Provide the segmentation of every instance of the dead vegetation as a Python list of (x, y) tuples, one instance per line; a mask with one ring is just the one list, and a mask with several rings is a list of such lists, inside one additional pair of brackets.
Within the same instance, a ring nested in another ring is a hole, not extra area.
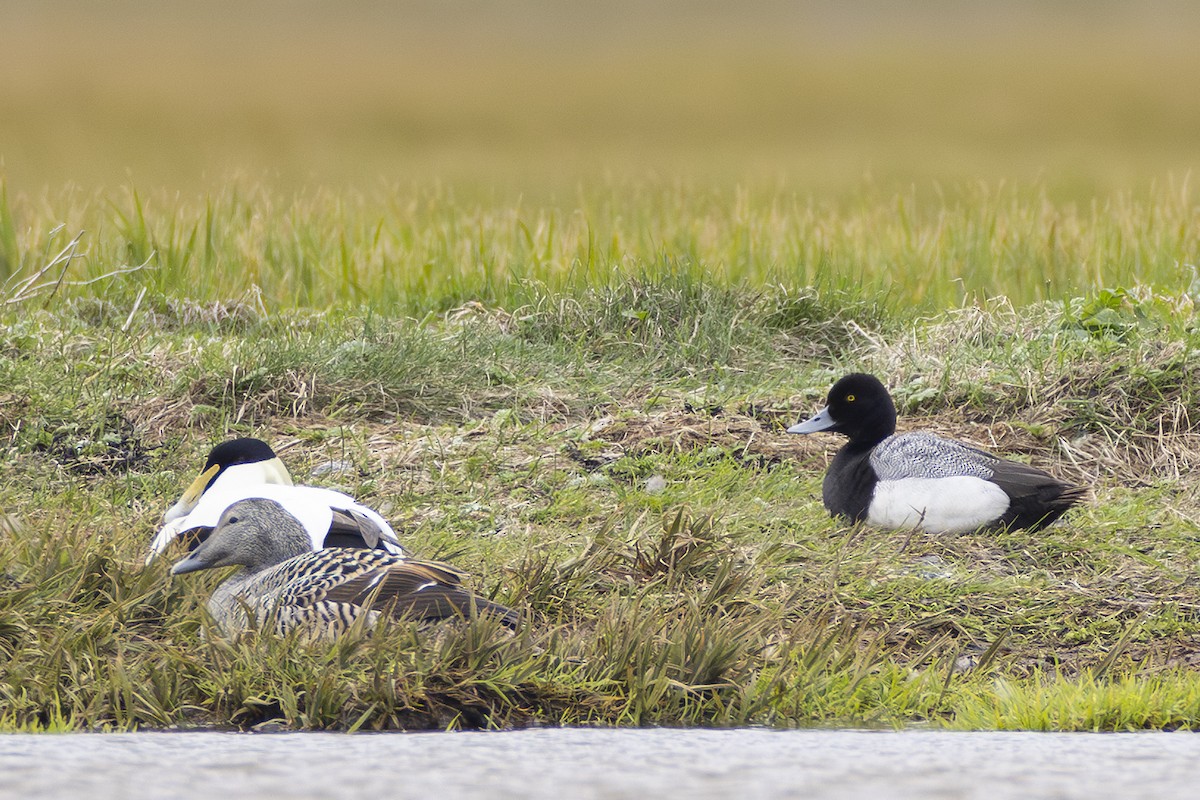
[[(1196, 458), (1192, 333), (1163, 325), (1121, 343), (1077, 329), (1058, 311), (989, 316), (966, 311), (906, 328), (850, 330), (836, 361), (775, 363), (756, 348), (790, 334), (775, 328), (724, 341), (736, 368), (721, 370), (706, 362), (713, 350), (685, 340), (659, 360), (654, 336), (638, 340), (634, 380), (614, 329), (582, 349), (530, 341), (516, 317), (470, 308), (424, 322), (303, 321), (156, 330), (134, 326), (118, 335), (38, 317), (10, 326), (2, 343), (10, 487), (0, 491), (7, 526), (0, 534), (0, 645), (26, 690), (0, 680), (8, 724), (54, 724), (41, 702), (63, 684), (75, 687), (63, 703), (69, 727), (99, 718), (113, 725), (221, 724), (372, 728), (567, 722), (710, 724), (953, 720), (964, 700), (994, 677), (1017, 681), (1111, 675), (1174, 676), (1200, 660), (1199, 501), (1184, 479)], [(416, 553), (464, 566), (482, 592), (521, 609), (530, 626), (511, 642), (471, 628), (437, 640), (409, 630), (321, 654), (263, 642), (229, 646), (202, 639), (201, 592), (140, 569), (141, 556), (164, 505), (194, 474), (211, 444), (235, 432), (268, 439), (300, 479), (353, 493), (387, 515)], [(786, 435), (784, 428), (819, 408), (833, 376), (853, 368), (886, 372), (901, 408), (901, 428), (933, 430), (1042, 467), (1091, 488), (1095, 498), (1049, 529), (942, 537), (841, 526), (820, 505), (820, 479), (839, 437)]]

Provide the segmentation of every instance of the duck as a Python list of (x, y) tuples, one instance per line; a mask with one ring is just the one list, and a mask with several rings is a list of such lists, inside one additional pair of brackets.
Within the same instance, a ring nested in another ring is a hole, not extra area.
[(270, 446), (260, 439), (244, 437), (220, 443), (211, 449), (204, 467), (178, 500), (163, 516), (164, 524), (152, 541), (145, 561), (147, 566), (175, 542), (182, 539), (193, 549), (210, 534), (224, 510), (237, 501), (251, 497), (271, 499), (292, 510), (310, 536), (311, 548), (344, 547), (379, 549), (397, 555), (407, 555), (394, 530), (382, 516), (343, 493), (324, 488), (294, 484), (291, 474)]
[(294, 482), (290, 473), (282, 461), (265, 441), (249, 437), (240, 437), (216, 445), (210, 451), (203, 469), (186, 489), (180, 498), (163, 516), (164, 523), (186, 516), (194, 510), (203, 494), (220, 479), (229, 484), (266, 484), (292, 486)]
[(463, 573), (447, 565), (364, 548), (311, 548), (311, 539), (300, 519), (280, 502), (264, 498), (248, 498), (234, 503), (224, 510), (211, 535), (169, 570), (173, 576), (231, 566), (240, 567), (214, 590), (206, 607), (224, 635), (231, 637), (252, 629), (272, 630), (281, 636), (294, 630), (312, 639), (334, 638), (355, 628), (369, 630), (383, 616), (426, 623), (484, 615), (496, 617), (502, 625), (515, 630), (520, 616), (512, 609), (474, 594), (462, 585)]
[(828, 431), (845, 435), (850, 440), (837, 452), (824, 477), (822, 488), (823, 504), (832, 516), (881, 528), (918, 529), (937, 534), (959, 534), (984, 529), (1041, 529), (1059, 519), (1066, 511), (1086, 497), (1086, 491), (1031, 465), (1001, 458), (977, 447), (927, 432), (896, 433), (897, 412), (890, 394), (878, 377), (856, 372), (839, 379), (829, 391), (826, 406), (813, 416), (786, 429), (791, 435)]

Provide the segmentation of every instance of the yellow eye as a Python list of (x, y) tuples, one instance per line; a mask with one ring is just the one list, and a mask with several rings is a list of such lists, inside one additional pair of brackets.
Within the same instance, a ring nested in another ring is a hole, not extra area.
[(851, 394), (846, 396), (846, 398), (845, 398), (847, 402), (854, 402), (856, 398), (855, 395)]

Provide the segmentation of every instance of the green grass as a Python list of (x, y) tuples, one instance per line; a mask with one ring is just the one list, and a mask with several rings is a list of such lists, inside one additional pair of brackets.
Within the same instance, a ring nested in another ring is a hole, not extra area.
[[(635, 326), (652, 324), (630, 280), (758, 287), (776, 296), (782, 286), (796, 297), (779, 315), (801, 314), (811, 302), (878, 303), (894, 311), (928, 312), (1003, 296), (1018, 304), (1080, 296), (1103, 286), (1187, 286), (1196, 280), (1196, 193), (1189, 183), (1160, 185), (1137, 197), (1117, 194), (1084, 209), (1070, 202), (1054, 202), (1039, 185), (886, 195), (866, 186), (849, 205), (823, 204), (795, 190), (708, 189), (665, 184), (599, 183), (564, 201), (531, 204), (516, 196), (464, 202), (437, 185), (376, 191), (368, 196), (324, 190), (293, 196), (235, 185), (196, 198), (119, 192), (90, 197), (69, 191), (38, 200), (0, 193), (0, 276), (15, 283), (50, 263), (75, 235), (84, 234), (58, 292), (68, 296), (95, 296), (118, 304), (113, 315), (129, 315), (142, 288), (152, 307), (183, 298), (206, 304), (240, 298), (247, 311), (368, 307), (385, 315), (439, 313), (475, 301), (525, 317), (530, 313), (562, 317), (576, 311), (545, 307), (547, 297), (627, 293), (628, 306), (609, 306)], [(140, 266), (137, 270), (81, 286), (118, 270)], [(819, 298), (804, 295), (805, 286), (820, 289)]]
[[(1186, 480), (1197, 454), (1189, 413), (1200, 401), (1193, 381), (1198, 343), (1188, 297), (1134, 290), (1024, 308), (964, 308), (917, 321), (825, 296), (738, 290), (675, 278), (533, 299), (523, 317), (484, 308), (416, 321), (368, 314), (248, 313), (176, 302), (128, 316), (97, 299), (82, 298), (9, 320), (0, 343), (7, 459), (0, 552), (0, 727), (25, 730), (190, 726), (364, 729), (520, 726), (530, 724), (857, 725), (1106, 730), (1197, 726), (1200, 716), (1192, 674), (1198, 635), (1198, 506)], [(271, 439), (302, 480), (327, 459), (349, 461), (354, 469), (319, 478), (381, 508), (416, 552), (460, 564), (480, 591), (522, 609), (527, 623), (513, 639), (486, 622), (438, 632), (398, 625), (365, 640), (319, 645), (269, 637), (229, 643), (213, 636), (201, 606), (216, 577), (171, 580), (162, 565), (140, 566), (157, 519), (214, 442), (236, 432)], [(781, 429), (818, 406), (833, 376), (853, 367), (888, 374), (908, 423), (959, 435), (1093, 486), (1095, 499), (1047, 531), (938, 537), (842, 527), (821, 509), (818, 484), (833, 438), (789, 437)]]

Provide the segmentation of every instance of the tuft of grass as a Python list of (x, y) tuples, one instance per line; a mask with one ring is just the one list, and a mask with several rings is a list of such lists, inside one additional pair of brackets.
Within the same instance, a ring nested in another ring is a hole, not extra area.
[[(1113, 729), (1195, 726), (1187, 668), (1195, 658), (1199, 507), (1182, 479), (1196, 455), (1188, 365), (1199, 334), (1180, 314), (1191, 299), (1136, 287), (1017, 310), (1000, 302), (916, 320), (833, 298), (721, 287), (678, 275), (660, 282), (531, 297), (523, 312), (474, 307), (418, 319), (348, 314), (275, 313), (242, 301), (209, 306), (150, 301), (123, 331), (105, 300), (82, 300), (9, 320), (0, 337), (7, 480), (0, 493), (0, 726), (11, 731), (186, 726), (360, 730), (522, 726), (531, 724), (852, 725)], [(189, 481), (211, 443), (236, 433), (269, 438), (299, 477), (352, 493), (386, 513), (415, 552), (463, 566), (481, 592), (521, 609), (526, 625), (512, 637), (487, 620), (429, 630), (403, 624), (330, 644), (258, 636), (230, 642), (215, 636), (201, 609), (217, 576), (180, 582), (140, 562), (163, 507)], [(938, 537), (840, 526), (820, 508), (819, 482), (836, 437), (789, 437), (782, 428), (820, 405), (833, 377), (846, 369), (875, 369), (892, 383), (907, 426), (933, 428), (1089, 484), (1095, 499), (1047, 530)], [(1131, 324), (1087, 323), (1107, 308)], [(587, 315), (597, 320), (593, 339), (581, 340)]]
[(953, 726), (963, 729), (1022, 730), (1130, 731), (1148, 729), (1192, 729), (1197, 725), (1193, 711), (1200, 701), (1195, 673), (1173, 672), (1166, 674), (1123, 676), (1113, 679), (1083, 677), (1068, 682), (1055, 675), (1040, 674), (1020, 683), (998, 677), (990, 686), (973, 687), (957, 704), (961, 707), (953, 721)]

